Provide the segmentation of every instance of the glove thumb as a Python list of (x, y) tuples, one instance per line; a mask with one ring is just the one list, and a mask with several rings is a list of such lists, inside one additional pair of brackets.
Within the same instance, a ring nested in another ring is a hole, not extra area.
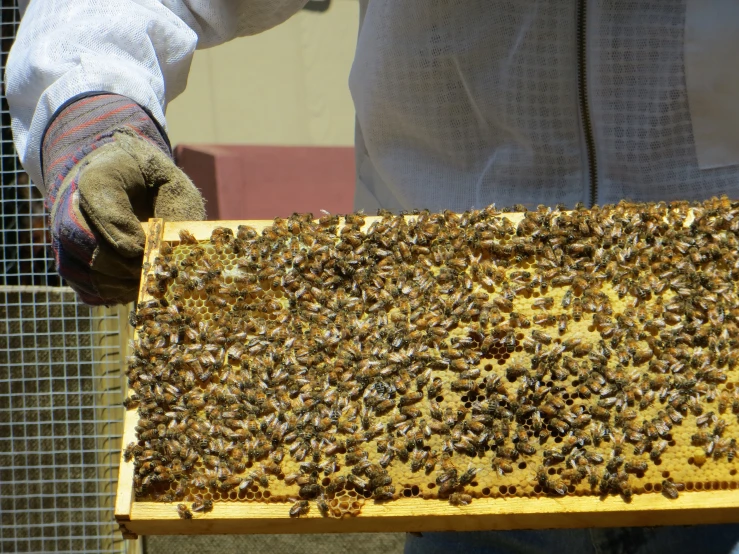
[(133, 137), (127, 137), (120, 141), (122, 146), (135, 159), (140, 169), (147, 187), (154, 191), (154, 217), (161, 218), (168, 221), (180, 221), (201, 220), (205, 219), (204, 201), (199, 191), (183, 171), (177, 167), (169, 157), (158, 148), (153, 148), (146, 142)]

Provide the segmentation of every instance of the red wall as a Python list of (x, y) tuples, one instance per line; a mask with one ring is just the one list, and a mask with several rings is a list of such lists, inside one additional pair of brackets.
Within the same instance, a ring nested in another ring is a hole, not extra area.
[(201, 190), (206, 200), (207, 220), (245, 219), (271, 219), (275, 217), (286, 217), (295, 212), (309, 212), (319, 217), (321, 209), (340, 214), (352, 212), (355, 176), (354, 148), (348, 147), (297, 147), (230, 145), (186, 145), (177, 146), (174, 152), (176, 162)]

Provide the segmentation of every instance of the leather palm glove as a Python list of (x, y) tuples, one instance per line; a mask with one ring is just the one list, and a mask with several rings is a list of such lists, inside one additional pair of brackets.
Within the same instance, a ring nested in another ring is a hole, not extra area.
[(169, 221), (200, 220), (205, 218), (204, 203), (198, 190), (181, 170), (175, 166), (165, 134), (143, 108), (126, 97), (112, 94), (99, 94), (77, 100), (61, 109), (46, 131), (42, 146), (42, 165), (47, 193), (46, 206), (50, 213), (52, 244), (57, 271), (78, 294), (82, 301), (91, 305), (109, 305), (126, 303), (136, 299), (140, 280), (145, 238), (140, 222), (155, 216)]

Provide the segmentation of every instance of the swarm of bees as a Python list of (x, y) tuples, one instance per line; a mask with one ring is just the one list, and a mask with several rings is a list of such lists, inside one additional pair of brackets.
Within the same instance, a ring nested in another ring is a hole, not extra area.
[(723, 198), (699, 203), (621, 204), (569, 211), (544, 207), (518, 215), (491, 207), (461, 214), (419, 212), (397, 215), (382, 211), (370, 223), (364, 215), (278, 218), (260, 233), (251, 227), (215, 228), (209, 241), (200, 241), (184, 230), (177, 245), (163, 244), (144, 284), (147, 295), (130, 318), (138, 331), (128, 369), (131, 392), (126, 407), (138, 409), (137, 439), (124, 454), (135, 463), (136, 497), (177, 503), (182, 518), (212, 509), (214, 501), (232, 499), (291, 502), (290, 517), (303, 516), (314, 506), (321, 515), (338, 517), (367, 500), (388, 501), (407, 497), (440, 498), (461, 507), (482, 496), (591, 494), (631, 496), (651, 492), (677, 499), (679, 491), (734, 487), (739, 391), (737, 380), (739, 303), (735, 284), (739, 276), (739, 204)]

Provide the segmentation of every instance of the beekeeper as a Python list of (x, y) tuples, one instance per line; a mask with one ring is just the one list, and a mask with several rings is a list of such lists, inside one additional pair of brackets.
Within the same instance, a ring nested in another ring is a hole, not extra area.
[[(622, 199), (643, 200), (702, 199), (721, 194), (739, 198), (739, 31), (739, 3), (728, 0), (360, 0), (360, 33), (349, 85), (356, 105), (357, 208), (460, 210), (492, 204), (614, 203)], [(17, 151), (32, 180), (45, 191), (58, 271), (88, 304), (114, 304), (135, 299), (145, 237), (138, 222), (151, 216), (191, 220), (205, 217), (201, 194), (172, 162), (164, 118), (166, 105), (184, 90), (193, 51), (277, 26), (301, 8), (305, 0), (34, 0), (28, 5), (8, 61), (6, 87)], [(407, 552), (557, 552), (729, 552), (739, 537), (734, 526), (709, 528), (631, 529), (426, 535), (409, 539)]]
[[(417, 208), (463, 210), (484, 205), (610, 203), (625, 198), (637, 200), (701, 199), (724, 193), (734, 196), (739, 183), (739, 78), (731, 60), (736, 56), (738, 6), (729, 0), (599, 1), (553, 0), (361, 0), (358, 45), (349, 83), (356, 107), (357, 206), (372, 214), (379, 206), (393, 210)], [(186, 176), (174, 166), (165, 129), (165, 106), (184, 90), (194, 50), (264, 31), (286, 20), (303, 6), (305, 0), (42, 0), (28, 4), (7, 63), (7, 93), (17, 150), (32, 180), (46, 193), (58, 270), (87, 304), (127, 302), (135, 298), (144, 236), (138, 221), (154, 215), (168, 219), (204, 218), (203, 201)]]

